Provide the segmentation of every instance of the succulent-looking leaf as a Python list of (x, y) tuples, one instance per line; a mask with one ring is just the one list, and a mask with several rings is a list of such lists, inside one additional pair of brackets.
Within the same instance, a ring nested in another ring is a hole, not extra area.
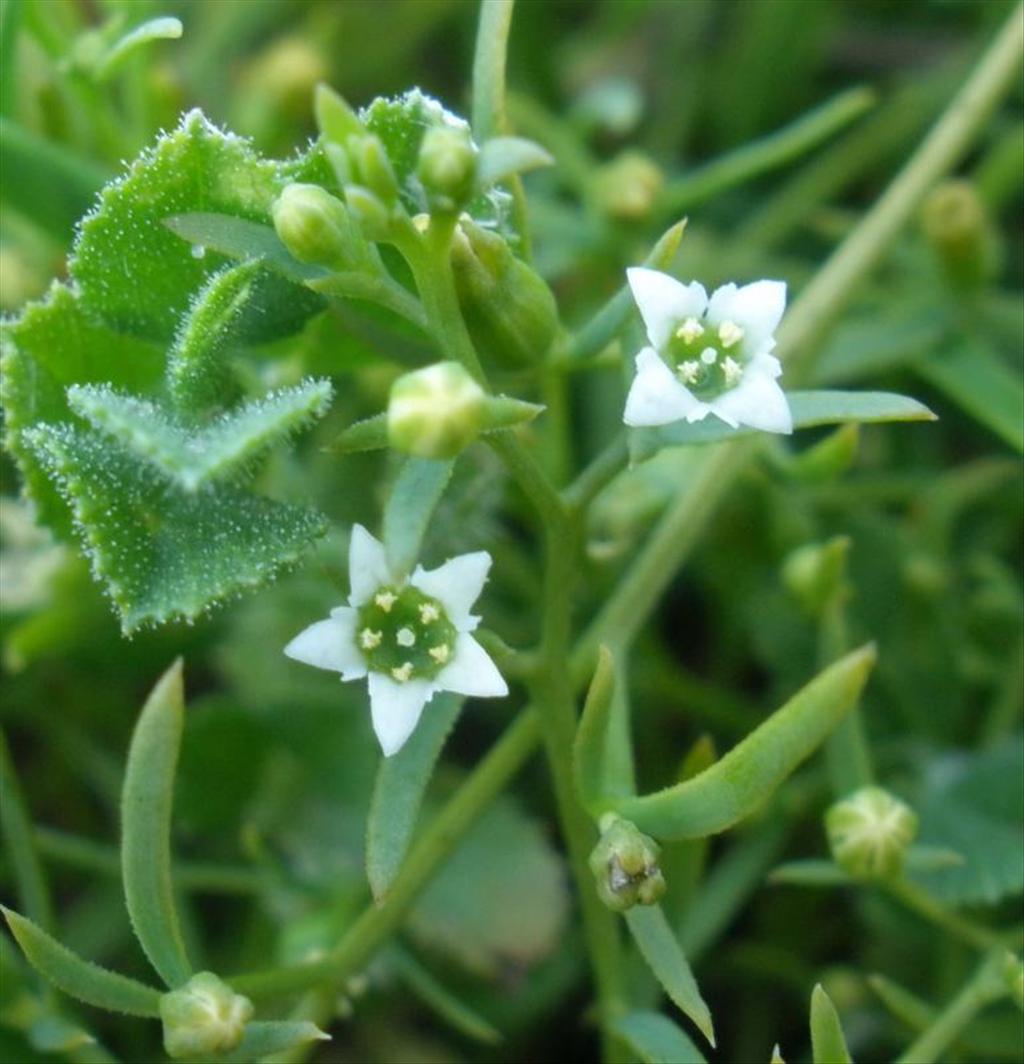
[(43, 425), (31, 430), (27, 438), (46, 469), (51, 473), (72, 511), (96, 578), (103, 583), (119, 614), (126, 634), (144, 624), (196, 617), (211, 605), (245, 588), (265, 583), (281, 568), (294, 563), (311, 542), (327, 530), (321, 515), (248, 494), (229, 485), (220, 485), (216, 492), (185, 492), (111, 442), (90, 431), (66, 425)]
[[(936, 420), (933, 412), (916, 400), (897, 394), (877, 392), (811, 391), (786, 392), (795, 429), (851, 422), (867, 423)], [(702, 420), (692, 423), (682, 421), (651, 428), (634, 428), (629, 431), (629, 447), (631, 459), (634, 463), (647, 459), (665, 447), (713, 443), (750, 435), (756, 431), (744, 426), (733, 428), (713, 415), (709, 415)]]
[(228, 479), (248, 471), (267, 448), (292, 434), (326, 411), (332, 390), (328, 381), (310, 380), (292, 388), (281, 389), (225, 413), (199, 428), (183, 424), (173, 413), (155, 403), (119, 393), (102, 386), (73, 386), (67, 390), (71, 409), (153, 467), (189, 494), (212, 482)]
[(660, 1013), (637, 1010), (616, 1019), (611, 1026), (612, 1031), (625, 1041), (644, 1064), (704, 1064), (705, 1058), (685, 1032), (667, 1017)]
[(856, 703), (877, 656), (873, 645), (866, 645), (824, 670), (766, 721), (718, 761), (693, 778), (657, 792), (634, 798), (606, 800), (603, 804), (658, 839), (694, 838), (721, 832), (759, 807), (782, 781), (822, 742)]
[(831, 1000), (821, 985), (817, 984), (812, 992), (810, 1014), (811, 1039), (814, 1064), (852, 1064), (852, 1059), (849, 1053), (838, 1015)]
[(670, 998), (687, 1017), (691, 1019), (714, 1048), (715, 1040), (711, 1014), (701, 995), (691, 968), (660, 906), (637, 905), (627, 911), (624, 916), (630, 931), (644, 959)]
[(135, 727), (128, 753), (121, 802), (122, 845), (121, 852), (125, 899), (134, 932), (154, 968), (171, 989), (186, 983), (193, 973), (185, 951), (174, 900), (171, 867), (171, 827), (174, 781), (184, 724), (184, 691), (181, 659), (177, 660), (162, 676), (147, 699)]
[(160, 991), (113, 972), (80, 958), (24, 917), (8, 909), (2, 910), (13, 935), (34, 968), (55, 986), (70, 996), (93, 1006), (112, 1011), (147, 1017), (158, 1017), (159, 1011)]
[(448, 692), (433, 698), (418, 726), (403, 748), (392, 757), (381, 759), (374, 787), (373, 797), (367, 822), (366, 855), (367, 874), (375, 900), (379, 902), (385, 897), (399, 869), (413, 835), (423, 797), (444, 744), (461, 710), (463, 699)]
[(452, 475), (453, 461), (410, 457), (405, 462), (393, 488), (385, 510), (383, 525), (383, 537), (390, 567), (395, 574), (406, 574), (412, 569), (418, 557), (421, 544), (431, 517)]

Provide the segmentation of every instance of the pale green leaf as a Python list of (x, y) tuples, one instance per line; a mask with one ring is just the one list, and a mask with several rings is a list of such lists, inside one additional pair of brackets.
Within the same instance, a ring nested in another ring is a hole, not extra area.
[(123, 61), (137, 49), (154, 41), (181, 38), (184, 27), (179, 19), (165, 16), (149, 19), (117, 39), (105, 53), (97, 64), (95, 70), (95, 77), (100, 81), (108, 79), (115, 73)]
[(838, 1014), (831, 1000), (822, 986), (818, 983), (811, 994), (810, 1024), (813, 1058), (814, 1064), (853, 1064), (848, 1050)]
[(407, 574), (417, 561), (421, 545), (432, 515), (451, 478), (454, 462), (411, 457), (405, 461), (392, 490), (384, 513), (383, 539), (390, 567), (395, 574)]
[(611, 1031), (623, 1039), (644, 1064), (704, 1064), (705, 1058), (685, 1032), (667, 1017), (660, 1013), (637, 1010), (615, 1020), (611, 1026)]
[(583, 805), (594, 814), (600, 811), (601, 800), (614, 792), (607, 778), (607, 747), (609, 739), (609, 726), (615, 686), (614, 660), (611, 651), (601, 645), (597, 663), (574, 739), (573, 764), (577, 793)]
[(217, 1060), (232, 1064), (250, 1064), (274, 1054), (285, 1053), (318, 1041), (329, 1041), (331, 1037), (309, 1021), (252, 1021), (246, 1024), (242, 1042), (233, 1050), (218, 1056)]
[(367, 876), (375, 899), (379, 902), (386, 896), (408, 849), (416, 824), (423, 797), (442, 749), (462, 707), (463, 700), (459, 695), (443, 694), (435, 696), (427, 706), (419, 724), (407, 742), (396, 755), (380, 760), (367, 824), (366, 851)]
[(722, 758), (693, 778), (642, 797), (606, 801), (605, 806), (632, 821), (643, 831), (662, 839), (696, 838), (723, 831), (758, 808), (779, 785), (818, 746), (855, 705), (877, 657), (872, 644), (850, 654), (823, 671), (775, 713)]
[(512, 136), (500, 136), (488, 140), (481, 149), (477, 161), (476, 184), (479, 189), (484, 189), (492, 185), (503, 182), (515, 175), (551, 165), (554, 161), (553, 157), (537, 143), (524, 138)]
[[(827, 391), (794, 391), (787, 394), (795, 429), (850, 422), (869, 423), (934, 420), (935, 416), (926, 406), (911, 398), (891, 393)], [(684, 420), (653, 428), (634, 428), (629, 431), (629, 445), (631, 460), (635, 463), (647, 459), (665, 447), (714, 443), (752, 435), (756, 430), (743, 426), (734, 429), (710, 413), (701, 421), (689, 423)]]
[(159, 1017), (160, 991), (100, 967), (77, 956), (24, 917), (6, 908), (3, 912), (11, 931), (26, 957), (36, 970), (55, 986), (70, 996), (93, 1006), (112, 1011), (147, 1017)]
[(690, 1018), (714, 1048), (715, 1040), (711, 1014), (701, 995), (691, 968), (660, 906), (636, 905), (624, 914), (627, 925), (645, 961), (669, 997), (686, 1016)]
[(173, 990), (187, 982), (193, 973), (184, 946), (175, 905), (171, 869), (171, 826), (175, 774), (180, 750), (185, 714), (182, 662), (178, 658), (157, 682), (141, 711), (129, 747), (121, 799), (121, 861), (126, 904), (134, 932), (155, 970)]

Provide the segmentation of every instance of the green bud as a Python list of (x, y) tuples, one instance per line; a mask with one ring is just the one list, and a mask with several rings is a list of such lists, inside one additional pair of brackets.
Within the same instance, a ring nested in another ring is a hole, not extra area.
[(345, 205), (318, 185), (294, 183), (285, 188), (272, 207), (272, 216), (277, 234), (293, 256), (301, 262), (334, 267), (341, 265), (352, 242), (351, 224)]
[(1024, 960), (1008, 951), (1005, 958), (1003, 971), (1006, 984), (1008, 987), (1011, 998), (1020, 1009), (1024, 1010)]
[(589, 865), (596, 879), (598, 894), (607, 906), (616, 911), (625, 911), (637, 904), (650, 905), (657, 903), (665, 892), (666, 884), (658, 862), (661, 847), (651, 838), (641, 833), (634, 824), (613, 814), (607, 814), (601, 821), (602, 836), (589, 858)]
[(633, 150), (624, 152), (599, 170), (594, 179), (594, 193), (598, 203), (605, 213), (615, 218), (633, 222), (645, 219), (652, 211), (664, 183), (664, 174), (650, 158), (639, 152)]
[(448, 360), (402, 376), (392, 385), (388, 407), (388, 439), (395, 449), (423, 458), (442, 459), (453, 458), (475, 440), (483, 428), (486, 396), (482, 388), (461, 364)]
[(375, 134), (366, 134), (361, 136), (350, 138), (348, 144), (349, 154), (361, 182), (385, 204), (392, 205), (397, 200), (399, 193), (399, 185), (382, 141)]
[(949, 180), (935, 188), (925, 201), (921, 213), (922, 230), (937, 256), (946, 275), (953, 284), (965, 288), (974, 288), (991, 279), (995, 272), (997, 261), (996, 237), (984, 204), (971, 182), (963, 180)]
[(212, 972), (201, 972), (193, 976), (184, 987), (163, 995), (160, 1001), (160, 1013), (163, 1024), (164, 1047), (169, 1056), (175, 1059), (188, 1058), (209, 1059), (211, 1055), (227, 1052), (237, 1047), (242, 1040), (246, 1024), (253, 1015), (253, 1006), (249, 999), (237, 994)]
[(826, 813), (825, 825), (833, 858), (838, 865), (857, 879), (892, 879), (901, 875), (906, 854), (917, 833), (918, 818), (911, 808), (884, 789), (868, 785), (833, 805)]
[(359, 185), (351, 184), (345, 187), (345, 202), (353, 218), (366, 238), (372, 241), (387, 240), (392, 233), (392, 219), (387, 206), (373, 191)]
[(846, 573), (847, 557), (851, 541), (848, 536), (838, 536), (822, 544), (809, 544), (794, 551), (784, 561), (782, 569), (782, 580), (787, 589), (811, 616), (820, 617), (832, 602), (847, 592)]
[(860, 425), (852, 422), (841, 426), (813, 445), (792, 458), (785, 470), (794, 479), (808, 483), (820, 483), (835, 479), (851, 468), (857, 456), (860, 434)]
[(505, 240), (467, 219), (460, 222), (453, 245), (452, 262), (460, 306), (473, 339), (484, 360), (508, 368), (520, 368), (541, 360), (550, 347), (558, 327), (557, 305), (549, 286), (530, 266), (515, 256)]
[(446, 213), (456, 212), (467, 202), (472, 192), (477, 166), (477, 152), (468, 130), (462, 127), (440, 125), (432, 127), (426, 131), (420, 146), (417, 173), (427, 195), (431, 210)]

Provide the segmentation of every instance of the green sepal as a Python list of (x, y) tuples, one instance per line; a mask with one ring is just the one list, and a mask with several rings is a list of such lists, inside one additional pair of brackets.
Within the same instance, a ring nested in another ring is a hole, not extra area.
[(756, 810), (805, 758), (823, 741), (855, 705), (877, 658), (875, 648), (872, 643), (851, 653), (823, 671), (726, 755), (692, 779), (637, 798), (608, 799), (601, 804), (658, 839), (698, 838), (723, 831)]
[(108, 970), (83, 959), (52, 938), (31, 921), (11, 910), (3, 908), (3, 914), (14, 937), (32, 966), (52, 984), (70, 996), (95, 1007), (121, 1013), (154, 1018), (159, 1016), (160, 991)]
[(669, 997), (686, 1016), (691, 1019), (712, 1046), (716, 1044), (710, 1011), (702, 996), (690, 966), (660, 906), (635, 906), (623, 915), (631, 934), (645, 961)]
[[(936, 420), (934, 413), (917, 400), (892, 393), (828, 391), (794, 391), (787, 393), (794, 429), (855, 422), (874, 423)], [(629, 429), (629, 450), (631, 462), (636, 465), (667, 447), (715, 443), (751, 435), (758, 431), (742, 425), (735, 429), (710, 413), (703, 420), (691, 423), (682, 420), (661, 426)]]
[(660, 1013), (643, 1010), (635, 1010), (614, 1020), (609, 1029), (627, 1044), (643, 1064), (704, 1064), (705, 1058), (686, 1033), (668, 1017)]
[(173, 989), (185, 984), (193, 974), (184, 946), (175, 905), (171, 868), (171, 825), (175, 776), (184, 725), (185, 708), (182, 661), (178, 658), (157, 682), (141, 711), (129, 747), (121, 799), (121, 861), (126, 904), (133, 930), (151, 963), (166, 984)]
[(454, 465), (453, 461), (410, 457), (405, 461), (393, 487), (384, 513), (383, 540), (390, 568), (396, 577), (406, 575), (416, 563), (430, 519), (450, 480)]
[(309, 1021), (250, 1021), (246, 1026), (242, 1040), (235, 1049), (218, 1057), (218, 1061), (222, 1061), (226, 1064), (248, 1064), (253, 1061), (263, 1060), (273, 1055), (286, 1053), (317, 1041), (330, 1041), (330, 1036)]
[(267, 582), (283, 567), (293, 564), (313, 541), (326, 531), (326, 523), (319, 514), (255, 496), (225, 483), (214, 492), (186, 492), (116, 444), (94, 432), (67, 425), (41, 425), (27, 433), (29, 443), (55, 482), (72, 511), (95, 577), (102, 582), (119, 613), (125, 634), (145, 625), (198, 616), (211, 605), (243, 589)]
[(848, 1050), (838, 1014), (831, 1000), (821, 984), (817, 984), (812, 992), (810, 1011), (810, 1024), (813, 1059), (814, 1064), (852, 1064), (852, 1059)]

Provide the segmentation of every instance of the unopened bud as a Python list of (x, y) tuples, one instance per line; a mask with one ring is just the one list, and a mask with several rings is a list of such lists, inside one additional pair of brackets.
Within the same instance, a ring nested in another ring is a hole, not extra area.
[(442, 362), (402, 376), (392, 385), (388, 407), (388, 439), (395, 449), (423, 458), (446, 459), (454, 457), (475, 440), (484, 426), (486, 399), (484, 391), (463, 366), (456, 362)]
[(477, 152), (467, 129), (460, 127), (442, 125), (429, 128), (424, 135), (420, 148), (417, 171), (432, 210), (448, 213), (458, 211), (470, 197), (476, 172)]
[(399, 189), (395, 174), (383, 143), (380, 138), (373, 134), (366, 134), (361, 136), (350, 138), (348, 144), (349, 153), (359, 177), (359, 182), (364, 185), (385, 204), (391, 205), (398, 199)]
[(626, 221), (639, 221), (647, 217), (651, 212), (664, 183), (664, 174), (652, 160), (640, 152), (626, 151), (602, 168), (595, 177), (594, 185), (596, 200), (607, 214)]
[(846, 565), (850, 542), (848, 536), (838, 536), (822, 544), (808, 544), (793, 551), (784, 561), (782, 569), (782, 580), (787, 589), (811, 616), (819, 617), (838, 596), (847, 594)]
[(984, 204), (972, 184), (963, 180), (949, 180), (938, 186), (925, 200), (921, 214), (922, 229), (937, 255), (944, 271), (951, 282), (962, 287), (975, 287), (992, 278), (997, 264), (996, 237)]
[(351, 223), (344, 204), (318, 185), (294, 183), (285, 188), (272, 207), (272, 216), (277, 234), (290, 252), (299, 262), (335, 267), (341, 265), (352, 242)]
[(610, 813), (601, 823), (602, 835), (588, 862), (595, 877), (599, 896), (608, 907), (617, 911), (625, 911), (637, 904), (650, 905), (657, 903), (665, 892), (666, 884), (658, 862), (660, 848), (654, 840), (640, 832), (636, 825)]
[(826, 829), (833, 858), (838, 865), (857, 879), (892, 879), (901, 875), (906, 854), (917, 833), (918, 818), (911, 808), (884, 789), (876, 786), (868, 786), (857, 791), (832, 806), (825, 816)]
[(504, 238), (464, 218), (459, 226), (453, 246), (452, 262), (460, 305), (468, 327), (482, 358), (507, 368), (527, 366), (542, 359), (550, 347), (558, 326), (557, 304), (548, 285), (529, 265), (516, 257)]
[(202, 972), (193, 976), (184, 987), (163, 995), (160, 1001), (160, 1013), (163, 1024), (164, 1047), (169, 1056), (175, 1059), (187, 1058), (208, 1059), (213, 1055), (227, 1052), (237, 1047), (242, 1040), (246, 1024), (253, 1015), (253, 1006), (248, 998), (237, 994), (212, 972)]
[(387, 206), (373, 191), (359, 185), (351, 184), (345, 187), (345, 201), (350, 212), (365, 237), (372, 241), (387, 240), (392, 231), (392, 218)]

